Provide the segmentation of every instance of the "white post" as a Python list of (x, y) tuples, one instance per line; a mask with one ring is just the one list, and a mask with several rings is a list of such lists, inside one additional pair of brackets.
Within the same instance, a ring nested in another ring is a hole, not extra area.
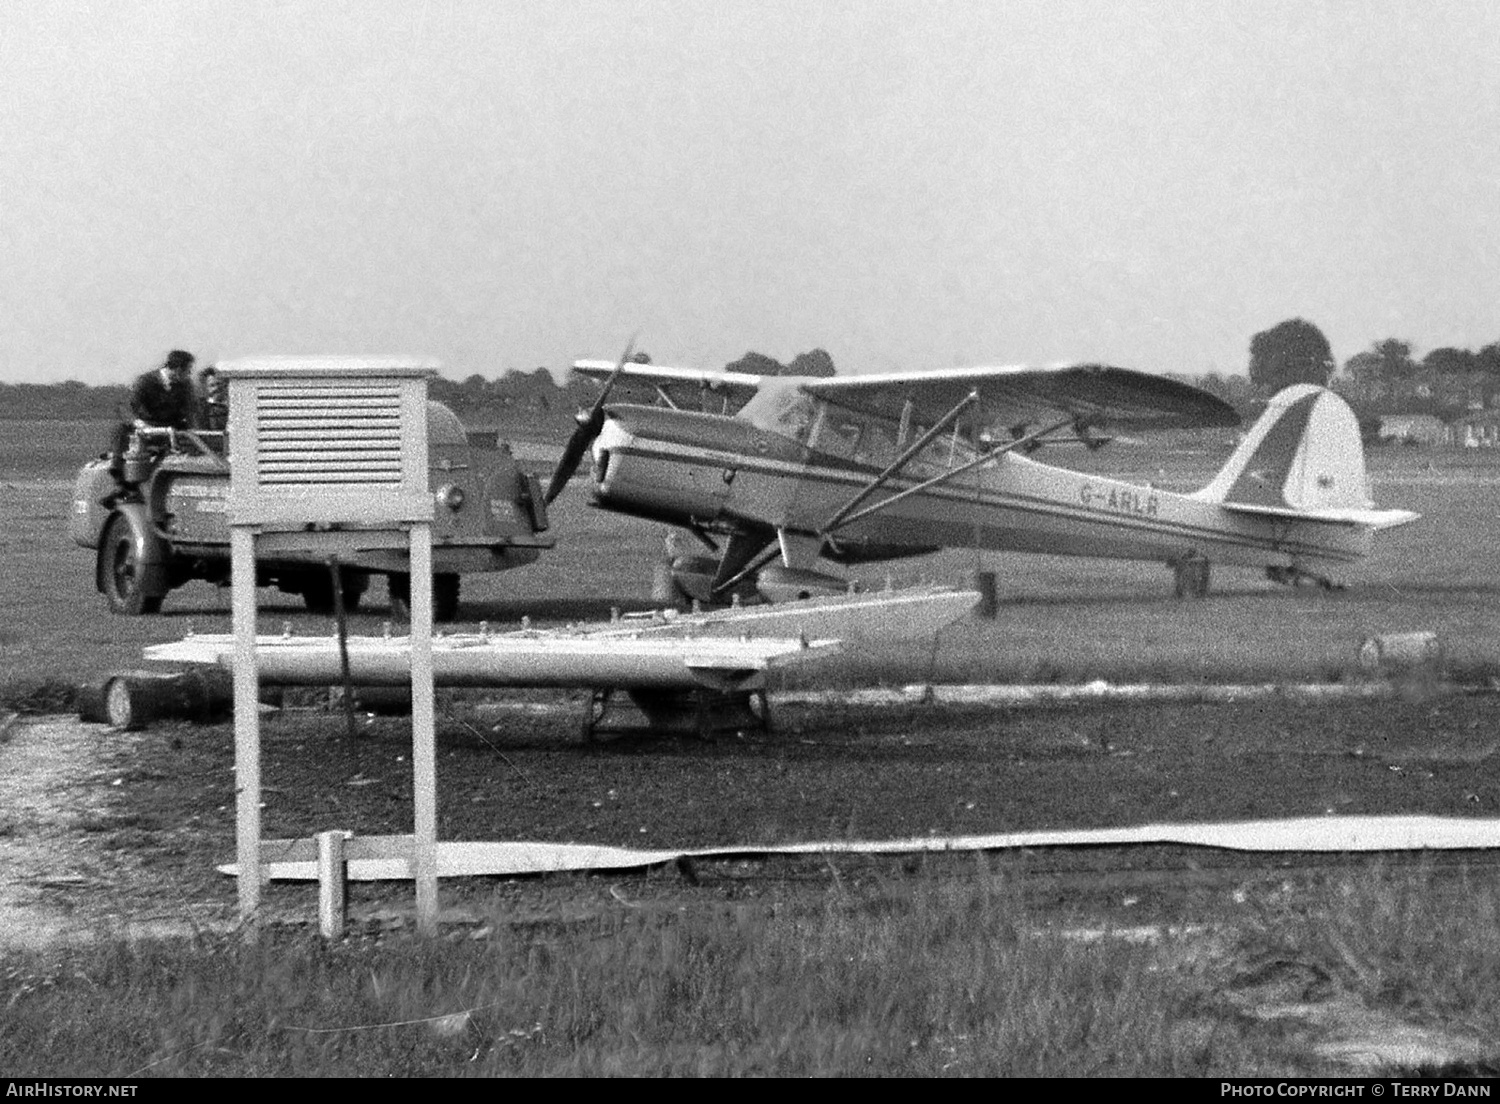
[(427, 522), (416, 522), (409, 527), (411, 596), (410, 652), (412, 703), (414, 805), (414, 871), (418, 925), (423, 934), (436, 934), (438, 923), (436, 842), (435, 715), (432, 652), (433, 611), (432, 606), (431, 527)]
[(320, 930), (323, 937), (330, 940), (341, 937), (344, 933), (347, 918), (346, 903), (347, 866), (344, 853), (344, 843), (349, 833), (339, 830), (320, 832), (316, 835), (318, 851), (317, 865), (319, 888), (319, 910)]
[(261, 858), (261, 798), (258, 690), (258, 672), (256, 656), (256, 587), (254, 550), (255, 534), (251, 527), (236, 525), (231, 528), (232, 617), (235, 645), (233, 676), (234, 700), (236, 823), (239, 911), (247, 937), (253, 939), (263, 877)]

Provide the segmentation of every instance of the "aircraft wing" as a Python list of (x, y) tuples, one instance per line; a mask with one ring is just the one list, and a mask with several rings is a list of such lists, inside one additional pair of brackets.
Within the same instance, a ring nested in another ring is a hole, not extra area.
[(916, 421), (933, 424), (973, 391), (979, 395), (979, 405), (962, 417), (961, 424), (977, 426), (1037, 426), (1067, 417), (1087, 418), (1092, 428), (1144, 431), (1182, 428), (1238, 426), (1241, 419), (1230, 405), (1203, 390), (1160, 376), (1099, 364), (1067, 364), (1049, 367), (1007, 366), (843, 376), (803, 380), (802, 389), (815, 397), (850, 409), (897, 419), (910, 401)]
[[(673, 367), (662, 365), (626, 363), (621, 373), (621, 382), (642, 384), (670, 391), (687, 388), (719, 394), (726, 393), (731, 398), (743, 402), (753, 396), (764, 377), (752, 374)], [(574, 363), (573, 371), (601, 382), (610, 377), (617, 367), (617, 362), (604, 360), (579, 360)]]

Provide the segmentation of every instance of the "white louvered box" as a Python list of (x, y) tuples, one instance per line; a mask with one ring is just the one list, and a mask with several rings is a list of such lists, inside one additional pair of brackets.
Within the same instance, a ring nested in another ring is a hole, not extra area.
[(436, 364), (420, 357), (255, 357), (220, 362), (218, 369), (227, 383), (231, 480), (228, 508), (231, 520), (266, 530), (339, 529), (383, 529), (432, 518), (432, 501), (428, 483), (426, 436), (426, 382), (436, 371)]

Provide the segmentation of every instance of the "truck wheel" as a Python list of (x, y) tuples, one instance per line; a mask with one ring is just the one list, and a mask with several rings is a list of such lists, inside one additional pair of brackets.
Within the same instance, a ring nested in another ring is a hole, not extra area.
[(98, 578), (111, 611), (120, 615), (135, 616), (160, 612), (163, 596), (145, 594), (142, 584), (142, 568), (131, 526), (123, 515), (116, 513), (107, 525), (99, 547)]
[[(457, 620), (461, 577), (457, 574), (441, 573), (433, 575), (433, 615), (435, 621), (449, 622)], [(396, 619), (409, 622), (411, 614), (410, 605), (410, 576), (406, 574), (391, 574), (388, 579), (391, 612)]]
[[(335, 601), (331, 574), (326, 571), (316, 571), (305, 575), (300, 586), (305, 605), (311, 613), (322, 616), (333, 616), (335, 612)], [(368, 585), (368, 574), (342, 568), (343, 603), (346, 614), (354, 614), (358, 609), (363, 595)]]

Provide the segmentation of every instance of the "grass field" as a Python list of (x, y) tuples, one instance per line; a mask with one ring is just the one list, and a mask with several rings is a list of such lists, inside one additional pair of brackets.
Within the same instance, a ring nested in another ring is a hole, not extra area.
[[(36, 1076), (456, 1076), (536, 1075), (881, 1076), (1302, 1076), (1342, 1072), (1334, 1061), (1310, 1059), (1279, 1031), (1258, 1024), (1218, 987), (1257, 980), (1250, 971), (1237, 976), (1234, 955), (1209, 963), (1187, 941), (1083, 943), (1059, 929), (1040, 929), (1003, 878), (972, 869), (940, 876), (900, 874), (836, 888), (781, 909), (754, 901), (682, 909), (645, 900), (580, 917), (543, 919), (524, 930), (480, 928), (477, 936), (425, 944), (360, 937), (330, 948), (306, 936), (281, 933), (257, 947), (209, 936), (184, 944), (103, 945), (10, 962), (0, 1068)], [(1411, 935), (1387, 981), (1401, 988), (1457, 983), (1460, 964), (1472, 966), (1463, 942), (1438, 955), (1437, 939), (1455, 932), (1452, 912), (1434, 929), (1420, 930), (1432, 907), (1409, 907), (1380, 930), (1334, 890), (1320, 903), (1336, 921), (1335, 941)], [(1332, 964), (1328, 934), (1297, 930), (1297, 942), (1259, 943), (1255, 950)], [(1463, 978), (1485, 1025), (1496, 1026), (1492, 975)]]
[[(849, 682), (1004, 681), (1340, 679), (1354, 675), (1359, 644), (1371, 635), (1422, 630), (1439, 633), (1456, 668), (1482, 677), (1500, 662), (1500, 457), (1476, 450), (1444, 453), (1389, 449), (1371, 453), (1376, 495), (1381, 504), (1417, 509), (1424, 517), (1415, 524), (1379, 536), (1372, 557), (1340, 574), (1349, 589), (1335, 594), (1273, 586), (1247, 569), (1218, 569), (1210, 601), (1173, 601), (1169, 573), (1160, 565), (955, 550), (857, 573), (868, 585), (918, 580), (964, 582), (977, 568), (997, 572), (1002, 605), (997, 620), (954, 625), (915, 661), (909, 650), (872, 645), (821, 678)], [(0, 553), (8, 568), (0, 579), (0, 667), (7, 681), (93, 678), (137, 663), (142, 645), (179, 638), (186, 631), (228, 631), (228, 592), (197, 582), (168, 596), (162, 616), (134, 619), (110, 616), (92, 584), (92, 554), (67, 540), (68, 482), (100, 427), (81, 423), (0, 422)], [(578, 620), (649, 605), (651, 569), (662, 554), (662, 527), (593, 510), (569, 492), (553, 508), (558, 546), (530, 568), (464, 579), (463, 623)], [(1122, 446), (1112, 458), (1122, 472), (1181, 488), (1205, 482), (1221, 458), (1208, 450), (1157, 453), (1141, 446)], [(304, 615), (299, 598), (265, 590), (262, 615), (273, 627), (289, 620), (298, 631), (325, 631), (328, 622)], [(378, 586), (354, 631), (377, 631), (385, 616)], [(1111, 460), (1103, 455), (1082, 460), (1103, 467)]]
[[(668, 872), (607, 883), (569, 878), (465, 886), (475, 923), (430, 945), (371, 928), (334, 947), (285, 931), (253, 949), (205, 934), (188, 942), (99, 942), (65, 951), (0, 953), (0, 1069), (72, 1075), (685, 1073), (1283, 1075), (1337, 1072), (1295, 1029), (1249, 1015), (1246, 994), (1337, 1000), (1485, 1040), (1500, 1037), (1500, 963), (1491, 872), (1383, 871), (1377, 863), (1310, 878), (1260, 866), (1200, 883), (1196, 858), (1138, 853), (1077, 858), (1080, 873), (1109, 866), (1093, 894), (1020, 892), (1024, 861), (703, 870), (693, 885)], [(758, 739), (616, 741), (585, 750), (569, 713), (507, 723), (445, 700), (439, 743), (441, 836), (685, 845), (1338, 812), (1493, 816), (1500, 799), (1491, 697), (1417, 698), (1330, 710), (1279, 703), (1118, 710), (785, 709), (775, 735)], [(1381, 632), (1437, 631), (1458, 674), (1477, 684), (1500, 672), (1500, 457), (1400, 450), (1372, 454), (1379, 503), (1422, 511), (1423, 521), (1386, 535), (1338, 594), (1275, 587), (1247, 571), (1220, 570), (1207, 602), (1176, 602), (1162, 566), (952, 551), (896, 568), (896, 579), (962, 581), (978, 568), (1000, 576), (999, 617), (953, 625), (916, 654), (876, 640), (807, 682), (1353, 679), (1360, 642)], [(72, 470), (98, 446), (97, 425), (0, 422), (0, 682), (14, 707), (139, 662), (142, 645), (229, 627), (228, 593), (198, 583), (173, 593), (160, 617), (113, 618), (92, 586), (92, 556), (65, 537)], [(234, 886), (211, 870), (230, 853), (233, 802), (229, 727), (182, 725), (99, 740), (100, 765), (86, 783), (101, 805), (78, 823), (78, 848), (151, 878), (149, 906), (172, 915), (231, 912)], [(288, 710), (266, 725), (267, 830), (295, 835), (339, 825), (366, 832), (409, 827), (409, 740), (404, 721), (372, 721), (352, 747), (336, 714)], [(646, 606), (661, 530), (589, 509), (570, 493), (553, 510), (559, 546), (531, 568), (464, 581), (464, 622), (568, 621)], [(1129, 445), (1111, 452), (1119, 470), (1180, 488), (1205, 481), (1221, 457), (1210, 450), (1158, 452)], [(1146, 944), (1066, 937), (1075, 926), (1139, 921), (1210, 926), (1208, 936)], [(328, 632), (291, 597), (264, 591), (263, 624)], [(274, 887), (271, 901), (311, 914), (310, 890)], [(381, 593), (354, 629), (379, 631)], [(0, 837), (27, 828), (0, 815)]]

